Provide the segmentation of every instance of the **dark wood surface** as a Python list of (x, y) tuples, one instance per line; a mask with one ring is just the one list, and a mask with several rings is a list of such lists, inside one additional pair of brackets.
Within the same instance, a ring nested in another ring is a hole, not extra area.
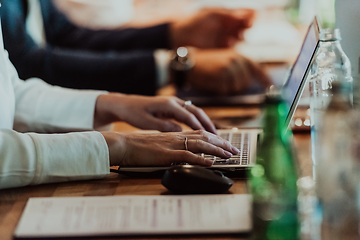
[[(7, 240), (13, 239), (13, 233), (24, 209), (27, 200), (31, 197), (63, 197), (86, 196), (134, 195), (153, 195), (170, 194), (165, 187), (161, 185), (161, 178), (142, 178), (126, 176), (112, 173), (104, 179), (64, 183), (48, 184), (36, 186), (30, 186), (19, 188), (0, 190), (0, 240)], [(300, 169), (300, 176), (311, 176), (310, 145), (310, 134), (306, 132), (294, 134), (295, 143)], [(211, 118), (216, 119), (227, 116), (232, 116), (236, 117), (249, 115), (249, 112), (257, 113), (257, 110), (251, 109), (227, 108), (206, 108), (205, 110)], [(189, 239), (247, 239), (247, 236), (239, 235), (200, 235), (194, 236), (156, 236), (151, 238), (168, 239), (180, 239), (184, 238)], [(246, 181), (242, 178), (236, 178), (233, 186), (227, 194), (239, 194), (247, 192)], [(136, 129), (123, 123), (117, 123), (114, 130), (119, 131), (134, 131)], [(147, 236), (145, 237), (135, 237), (130, 239), (148, 239), (151, 237)]]

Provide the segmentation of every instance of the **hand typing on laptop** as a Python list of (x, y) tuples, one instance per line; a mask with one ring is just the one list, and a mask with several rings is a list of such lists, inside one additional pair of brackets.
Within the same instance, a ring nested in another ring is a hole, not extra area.
[(217, 133), (215, 127), (209, 118), (203, 111), (203, 110), (191, 104), (186, 106), (184, 101), (176, 97), (150, 97), (134, 95), (128, 95), (116, 93), (111, 93), (109, 94), (99, 96), (96, 103), (94, 127), (102, 126), (117, 121), (124, 121), (138, 128), (149, 130), (158, 130), (164, 132), (177, 132), (182, 131), (181, 127), (177, 124), (169, 120), (174, 118), (175, 120), (186, 124), (195, 130), (205, 130), (215, 134)]
[[(95, 125), (102, 125), (121, 120), (140, 128), (158, 130), (167, 132), (174, 131), (179, 133), (140, 133), (124, 134), (113, 132), (104, 132), (102, 133), (108, 145), (111, 165), (129, 166), (150, 165), (169, 165), (175, 162), (187, 162), (193, 164), (209, 166), (214, 162), (195, 153), (204, 153), (214, 155), (223, 158), (230, 158), (233, 154), (237, 154), (240, 152), (227, 141), (214, 134), (216, 131), (214, 126), (206, 114), (199, 108), (193, 105), (185, 105), (183, 100), (173, 97), (146, 97), (111, 93), (106, 95), (100, 95), (97, 100), (95, 111)], [(198, 131), (178, 132), (182, 130), (180, 126), (169, 120), (171, 118), (184, 123)]]
[(189, 131), (178, 133), (140, 133), (124, 134), (113, 132), (106, 132), (102, 133), (105, 138), (109, 148), (110, 161), (110, 165), (123, 166), (168, 166), (174, 163), (179, 163), (186, 162), (195, 165), (211, 166), (213, 161), (195, 153), (202, 153), (211, 154), (223, 158), (228, 158), (240, 152), (228, 142), (218, 136), (202, 130), (197, 131)]

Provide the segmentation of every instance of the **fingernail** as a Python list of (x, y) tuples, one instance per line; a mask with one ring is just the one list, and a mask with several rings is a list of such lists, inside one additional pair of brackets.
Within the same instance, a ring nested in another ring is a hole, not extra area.
[(205, 159), (205, 164), (211, 166), (213, 165), (213, 161), (208, 159)]
[(224, 152), (225, 156), (229, 158), (232, 157), (233, 153), (232, 155), (230, 152), (224, 150)]
[(240, 152), (241, 151), (237, 148), (233, 146), (232, 147), (232, 152), (235, 154), (239, 154)]

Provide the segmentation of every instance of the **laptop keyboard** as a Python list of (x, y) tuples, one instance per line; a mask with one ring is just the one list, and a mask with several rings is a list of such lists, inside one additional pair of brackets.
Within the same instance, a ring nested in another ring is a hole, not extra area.
[(241, 152), (237, 155), (233, 155), (231, 158), (227, 159), (223, 159), (212, 155), (202, 154), (201, 155), (207, 159), (209, 159), (213, 161), (213, 165), (248, 165), (249, 163), (249, 147), (250, 137), (249, 133), (239, 132), (233, 132), (231, 133), (220, 133), (219, 136), (226, 140), (228, 140), (233, 146), (237, 147), (240, 151)]

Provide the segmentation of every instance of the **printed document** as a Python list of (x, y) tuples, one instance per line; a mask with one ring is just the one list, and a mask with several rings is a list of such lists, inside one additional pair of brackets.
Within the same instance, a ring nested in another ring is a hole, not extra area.
[(104, 236), (158, 234), (181, 234), (212, 233), (237, 233), (251, 231), (251, 204), (250, 195), (242, 194), (228, 194), (224, 195), (187, 195), (141, 196), (117, 196), (83, 197), (45, 198), (29, 198), (26, 207), (15, 231), (15, 237), (65, 237)]

